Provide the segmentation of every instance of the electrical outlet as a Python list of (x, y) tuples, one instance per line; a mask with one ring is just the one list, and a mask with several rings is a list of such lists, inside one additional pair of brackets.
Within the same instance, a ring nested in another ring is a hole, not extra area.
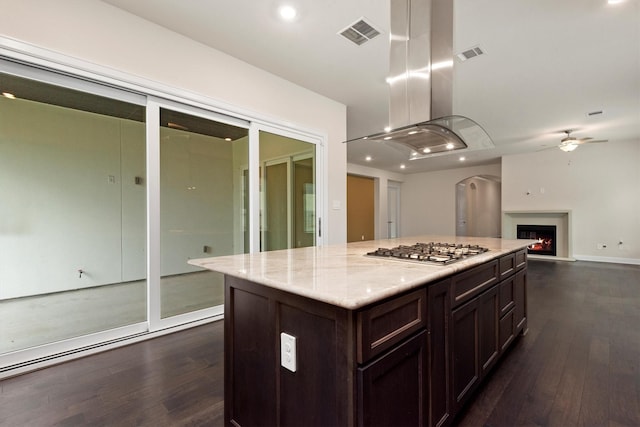
[(602, 243), (598, 243), (597, 245), (597, 249), (600, 250), (606, 249), (606, 244)]
[(297, 366), (296, 343), (296, 337), (283, 332), (281, 334), (281, 366), (293, 372), (296, 372)]

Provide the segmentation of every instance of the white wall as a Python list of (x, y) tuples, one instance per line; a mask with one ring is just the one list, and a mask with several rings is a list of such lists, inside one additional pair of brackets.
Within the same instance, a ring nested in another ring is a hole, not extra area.
[(116, 77), (133, 77), (209, 98), (216, 104), (237, 112), (326, 136), (328, 146), (325, 164), (332, 172), (326, 174), (326, 193), (331, 206), (335, 200), (342, 208), (329, 210), (324, 222), (327, 227), (328, 243), (346, 242), (346, 146), (342, 143), (346, 138), (346, 107), (220, 52), (96, 0), (62, 0), (50, 1), (28, 0), (0, 0), (0, 6), (4, 16), (11, 16), (0, 28), (0, 35), (56, 52), (86, 62), (113, 69)]
[[(504, 211), (535, 210), (570, 210), (572, 214), (572, 236), (573, 256), (578, 259), (615, 262), (640, 263), (640, 142), (611, 142), (601, 144), (587, 144), (570, 153), (565, 153), (555, 149), (528, 154), (507, 156), (502, 159), (502, 203)], [(597, 249), (597, 243), (606, 243), (606, 249)]]
[(442, 235), (455, 235), (456, 229), (456, 184), (463, 179), (476, 175), (484, 175), (501, 176), (501, 169), (499, 164), (480, 166), (406, 175), (402, 188), (401, 218), (402, 230), (401, 236), (414, 236), (427, 234)]

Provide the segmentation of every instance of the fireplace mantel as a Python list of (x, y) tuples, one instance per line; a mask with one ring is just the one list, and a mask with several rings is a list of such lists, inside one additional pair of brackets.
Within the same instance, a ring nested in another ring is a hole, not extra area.
[(541, 255), (528, 255), (532, 259), (538, 259), (557, 260), (574, 261), (572, 247), (572, 235), (571, 210), (514, 210), (510, 211), (503, 211), (502, 228), (502, 238), (509, 239), (517, 239), (516, 229), (518, 224), (553, 225), (557, 226), (557, 256)]

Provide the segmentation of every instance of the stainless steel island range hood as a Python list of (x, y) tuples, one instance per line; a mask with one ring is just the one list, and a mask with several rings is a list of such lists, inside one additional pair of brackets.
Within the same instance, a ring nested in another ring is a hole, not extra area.
[(404, 154), (406, 159), (413, 160), (445, 154), (455, 150), (472, 150), (495, 147), (491, 139), (481, 126), (469, 118), (452, 114), (453, 86), (453, 0), (390, 0), (390, 75), (387, 80), (389, 87), (389, 131), (347, 141), (347, 143), (368, 141), (383, 144)]

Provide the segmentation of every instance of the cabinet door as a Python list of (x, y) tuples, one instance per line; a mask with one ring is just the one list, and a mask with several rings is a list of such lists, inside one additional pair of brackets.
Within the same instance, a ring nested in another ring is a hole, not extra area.
[(429, 315), (428, 320), (429, 342), (429, 372), (428, 376), (430, 401), (429, 418), (429, 425), (433, 427), (444, 425), (449, 422), (452, 417), (451, 407), (450, 362), (449, 356), (450, 342), (450, 325), (451, 315), (449, 289), (450, 279), (428, 286)]
[(515, 316), (516, 332), (526, 333), (527, 327), (527, 282), (526, 269), (518, 272), (515, 276), (515, 290), (514, 294), (515, 306)]
[(452, 312), (452, 341), (451, 345), (452, 363), (452, 372), (453, 400), (454, 412), (458, 411), (478, 382), (480, 377), (479, 348), (479, 300), (476, 298), (463, 305)]
[(500, 338), (500, 353), (504, 352), (515, 338), (515, 309), (512, 309), (500, 319), (500, 330), (499, 334)]
[(425, 426), (427, 421), (428, 401), (426, 380), (427, 368), (427, 331), (423, 331), (383, 355), (366, 366), (358, 368), (358, 426)]
[(498, 286), (494, 286), (479, 297), (479, 331), (480, 329), (479, 344), (480, 372), (482, 377), (496, 362), (500, 351), (499, 336), (499, 326), (500, 312)]

